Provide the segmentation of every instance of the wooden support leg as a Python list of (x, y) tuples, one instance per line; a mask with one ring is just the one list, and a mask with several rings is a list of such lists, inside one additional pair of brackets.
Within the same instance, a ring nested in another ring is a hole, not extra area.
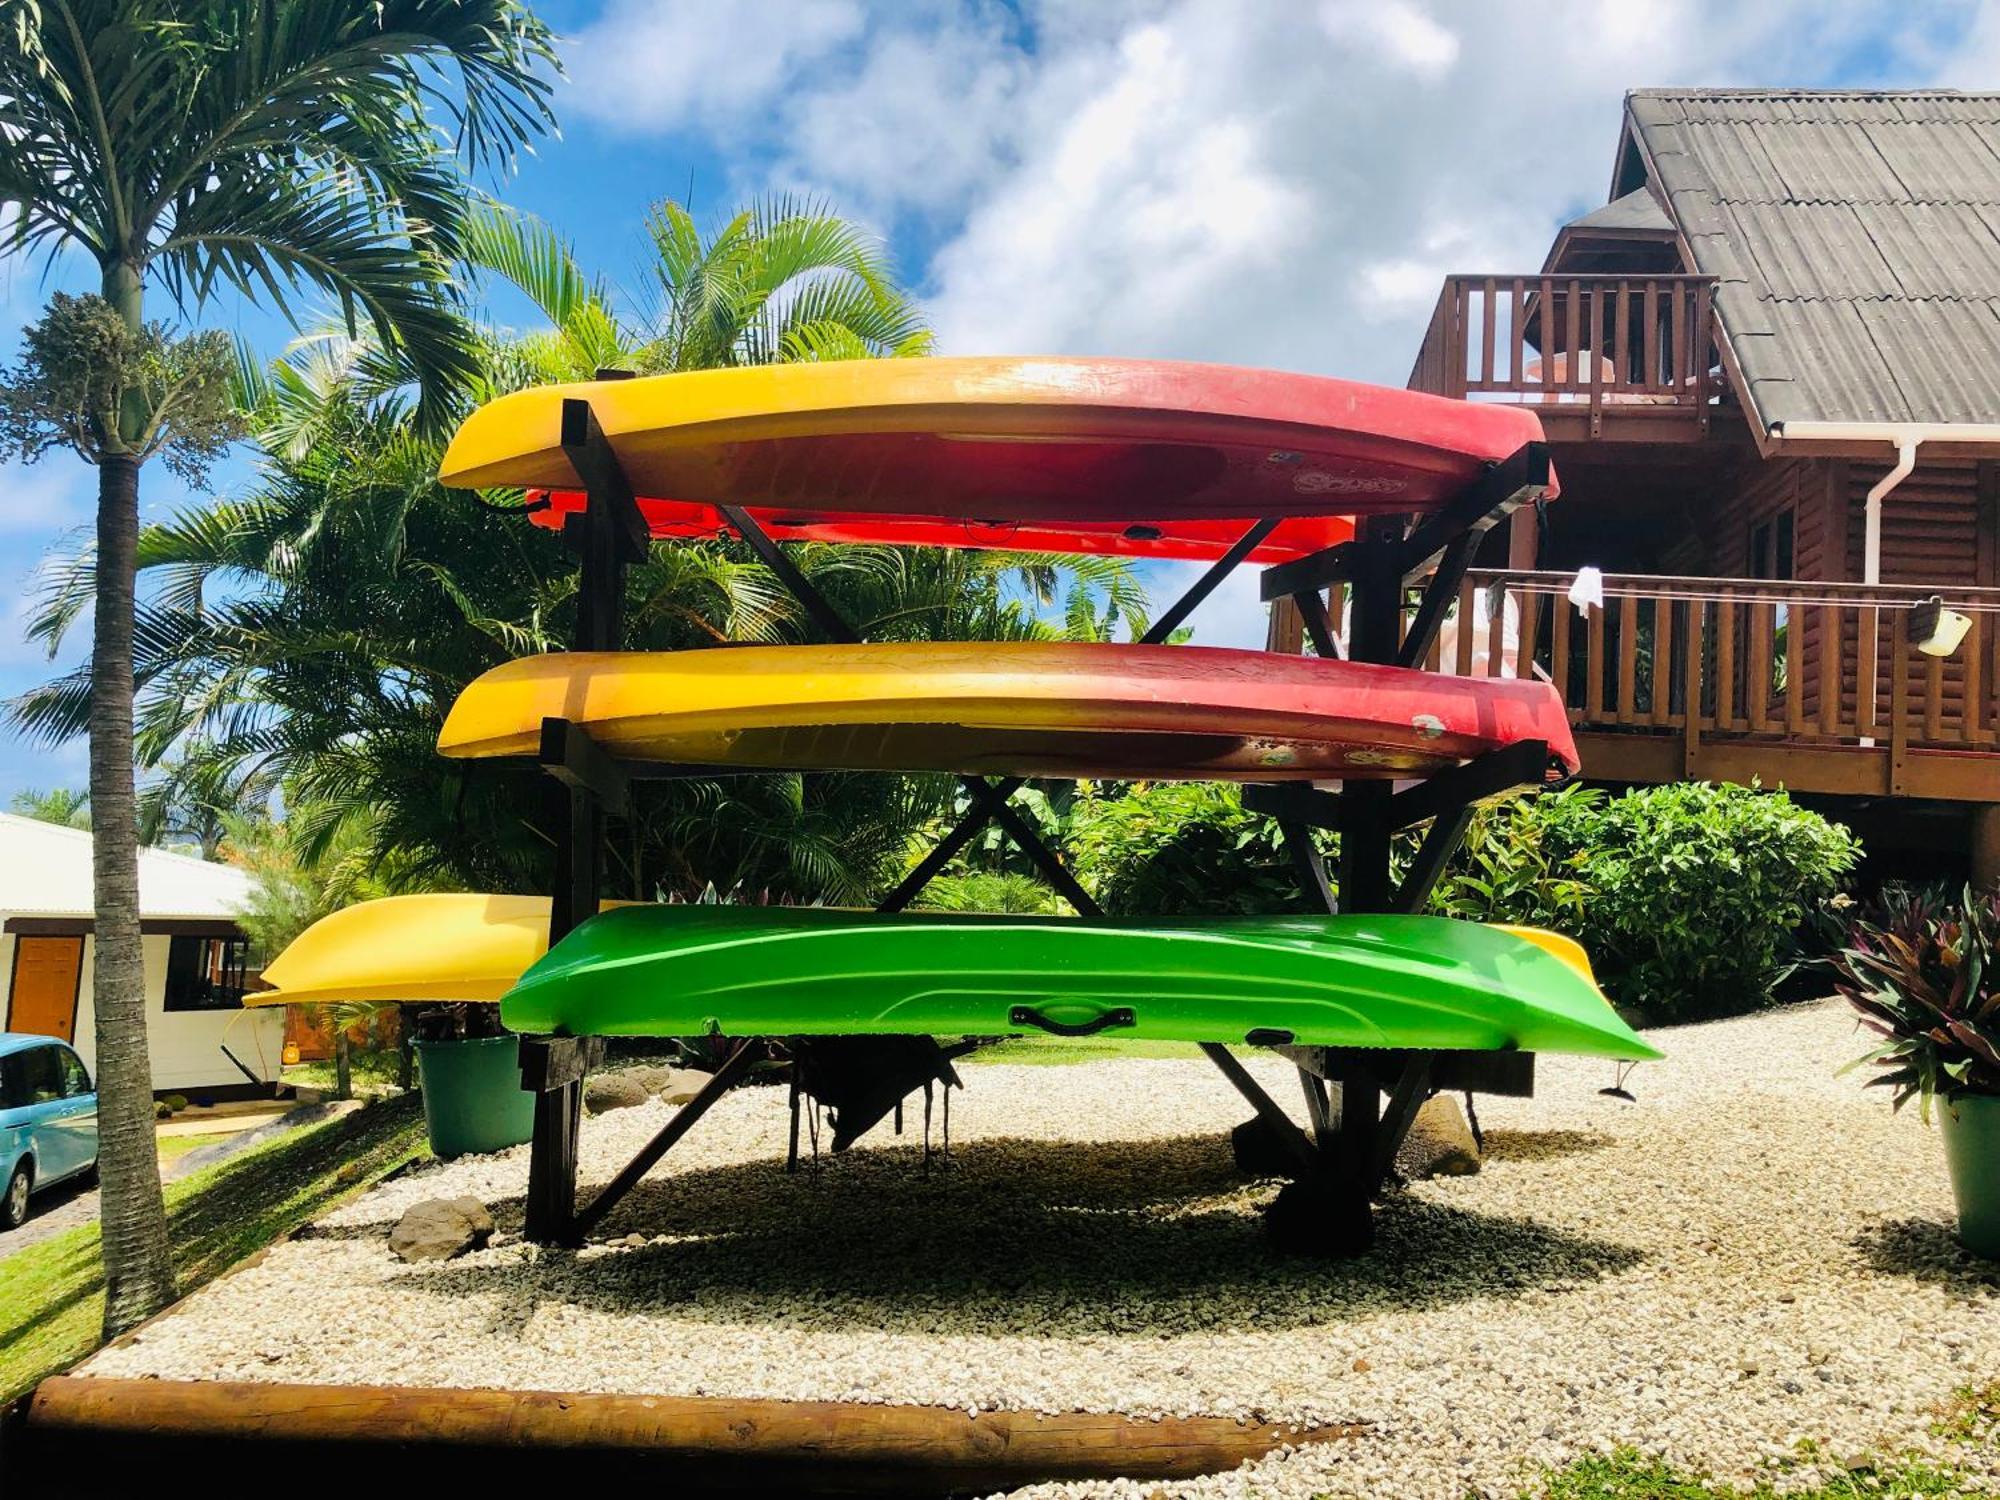
[(594, 1050), (583, 1039), (567, 1037), (523, 1037), (520, 1044), (523, 1087), (536, 1095), (524, 1234), (531, 1242), (572, 1246), (579, 1242), (576, 1220), (576, 1184), (583, 1083)]
[(2000, 805), (1977, 805), (1972, 812), (1971, 839), (1971, 873), (1973, 886), (1981, 890), (2000, 890)]

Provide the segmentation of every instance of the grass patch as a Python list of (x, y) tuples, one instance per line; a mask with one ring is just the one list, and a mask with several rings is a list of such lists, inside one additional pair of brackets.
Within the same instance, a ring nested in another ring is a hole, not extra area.
[[(1752, 1496), (1757, 1500), (1771, 1500), (1778, 1492), (1763, 1482), (1745, 1493), (1715, 1483), (1712, 1479), (1679, 1471), (1656, 1459), (1643, 1458), (1631, 1451), (1581, 1460), (1549, 1473), (1538, 1486), (1523, 1491), (1523, 1500), (1714, 1500), (1719, 1494)], [(1956, 1471), (1918, 1461), (1857, 1470), (1810, 1489), (1786, 1491), (1788, 1500), (1882, 1500), (1889, 1495), (1900, 1500), (1964, 1495), (1965, 1478)]]
[(163, 1168), (198, 1147), (228, 1138), (224, 1135), (183, 1134), (170, 1136), (160, 1136), (156, 1138), (157, 1155)]
[(1131, 1058), (1195, 1058), (1201, 1055), (1195, 1043), (1167, 1041), (1024, 1036), (1014, 1037), (972, 1053), (961, 1061), (974, 1064), (991, 1063), (1053, 1066)]
[[(399, 1088), (401, 1059), (398, 1049), (363, 1050), (357, 1047), (350, 1054), (351, 1083), (357, 1096), (385, 1093)], [(336, 1065), (332, 1058), (294, 1064), (282, 1070), (282, 1080), (287, 1084), (326, 1091), (329, 1098), (336, 1087)]]
[[(165, 1185), (165, 1193), (180, 1292), (187, 1294), (278, 1237), (360, 1191), (425, 1150), (420, 1099), (407, 1095), (280, 1137), (268, 1144)], [(12, 1400), (47, 1375), (68, 1368), (93, 1351), (100, 1342), (103, 1285), (98, 1226), (94, 1223), (64, 1232), (8, 1258), (3, 1268), (8, 1294), (0, 1302), (0, 1402)]]
[[(1707, 1476), (1679, 1471), (1662, 1462), (1625, 1449), (1609, 1456), (1587, 1458), (1544, 1473), (1537, 1483), (1522, 1493), (1522, 1500), (1713, 1500), (1718, 1494), (1746, 1494), (1757, 1500), (1771, 1500), (1778, 1492), (1767, 1482), (1743, 1493), (1718, 1484)], [(1809, 1489), (1788, 1491), (1789, 1500), (1926, 1500), (1966, 1494), (1969, 1477), (1953, 1466), (1911, 1456), (1855, 1468)], [(2000, 1381), (1980, 1388), (1961, 1390), (1933, 1426), (1934, 1434), (1983, 1453), (2000, 1449)], [(1800, 1463), (1810, 1462), (1817, 1453), (1812, 1443), (1800, 1444)]]

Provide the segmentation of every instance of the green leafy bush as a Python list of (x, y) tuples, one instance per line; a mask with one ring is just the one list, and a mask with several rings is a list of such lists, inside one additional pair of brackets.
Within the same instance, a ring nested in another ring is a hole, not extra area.
[(1593, 832), (1604, 802), (1604, 793), (1576, 785), (1558, 792), (1523, 798), (1478, 811), (1457, 854), (1432, 893), (1425, 910), (1433, 914), (1481, 922), (1500, 922), (1549, 928), (1579, 936), (1587, 925), (1592, 888), (1584, 872)]
[(1620, 998), (1680, 1019), (1722, 1014), (1763, 1003), (1776, 976), (1785, 941), (1813, 909), (1834, 896), (1859, 859), (1859, 843), (1847, 829), (1795, 804), (1784, 792), (1690, 782), (1633, 792), (1606, 802), (1585, 849), (1584, 875), (1593, 889), (1586, 920), (1604, 957), (1606, 982)]
[(944, 874), (931, 880), (912, 904), (914, 909), (954, 912), (981, 912), (1011, 914), (1059, 914), (1069, 911), (1052, 887), (1028, 875), (977, 870)]
[(1637, 790), (1612, 799), (1584, 788), (1514, 801), (1478, 815), (1462, 852), (1433, 895), (1429, 910), (1472, 920), (1513, 922), (1554, 927), (1585, 944), (1607, 993), (1669, 1019), (1696, 1019), (1750, 1008), (1767, 1000), (1794, 933), (1834, 897), (1859, 857), (1859, 844), (1845, 828), (1793, 803), (1786, 794), (1730, 785), (1687, 783)]
[(1088, 787), (1071, 812), (1067, 851), (1073, 872), (1109, 913), (1131, 915), (1252, 914), (1300, 910), (1300, 891), (1275, 820), (1244, 810), (1237, 787), (1220, 783), (1137, 784), (1115, 796)]
[[(1429, 899), (1427, 911), (1464, 920), (1544, 926), (1582, 941), (1608, 994), (1669, 1020), (1708, 1018), (1761, 1005), (1797, 955), (1794, 936), (1835, 897), (1860, 854), (1849, 831), (1796, 804), (1786, 794), (1730, 785), (1678, 784), (1633, 791), (1617, 797), (1582, 787), (1507, 802), (1476, 815), (1462, 847)], [(1301, 910), (1301, 895), (1275, 821), (1243, 809), (1237, 788), (1221, 784), (1157, 784), (1108, 791), (1086, 787), (1071, 810), (1065, 850), (1075, 874), (1109, 912), (1134, 915), (1245, 914)], [(1415, 836), (1399, 841), (1396, 859), (1406, 865)]]

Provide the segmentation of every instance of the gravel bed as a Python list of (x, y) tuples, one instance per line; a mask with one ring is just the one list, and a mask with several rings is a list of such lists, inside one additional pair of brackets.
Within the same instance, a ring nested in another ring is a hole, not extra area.
[[(952, 1161), (925, 1171), (913, 1138), (888, 1136), (787, 1178), (783, 1091), (750, 1089), (728, 1097), (578, 1253), (543, 1251), (518, 1239), (526, 1149), (434, 1167), (383, 1185), (86, 1366), (85, 1374), (543, 1388), (1237, 1416), (1371, 1424), (1368, 1437), (1295, 1451), (1184, 1487), (1045, 1485), (1035, 1495), (1512, 1495), (1538, 1465), (1626, 1444), (1741, 1482), (1814, 1441), (1830, 1466), (1870, 1452), (1934, 1448), (1929, 1425), (1955, 1389), (2000, 1375), (2000, 1269), (1967, 1258), (1952, 1239), (1950, 1192), (1937, 1135), (1833, 1071), (1863, 1045), (1842, 1008), (1824, 1004), (1655, 1034), (1670, 1060), (1637, 1070), (1630, 1104), (1601, 1096), (1611, 1064), (1544, 1058), (1536, 1100), (1481, 1102), (1491, 1154), (1481, 1175), (1419, 1184), (1384, 1205), (1374, 1254), (1335, 1266), (1280, 1259), (1266, 1251), (1258, 1212), (1276, 1188), (1234, 1176), (1225, 1131), (1247, 1110), (1202, 1060), (1116, 1060), (1065, 1067), (973, 1066), (954, 1105)], [(403, 1265), (383, 1247), (386, 1229), (417, 1200), (471, 1193), (493, 1206), (501, 1232), (492, 1246), (447, 1263)], [(584, 1175), (605, 1180), (669, 1114), (657, 1103), (585, 1122)], [(1284, 1066), (1255, 1064), (1282, 1102), (1298, 1095)]]

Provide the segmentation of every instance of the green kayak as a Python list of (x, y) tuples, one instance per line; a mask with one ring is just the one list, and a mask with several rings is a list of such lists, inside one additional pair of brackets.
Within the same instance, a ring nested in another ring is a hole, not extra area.
[(890, 915), (820, 908), (641, 905), (605, 911), (585, 922), (530, 968), (502, 1000), (502, 1019), (515, 1032), (590, 1035), (725, 1035), (992, 1034), (1040, 1029), (1068, 1035), (1413, 1049), (1520, 1050), (1638, 1059), (1660, 1056), (1619, 1018), (1595, 984), (1579, 947), (1553, 934), (1411, 915), (1273, 916), (1187, 919), (1078, 919), (926, 913)]

